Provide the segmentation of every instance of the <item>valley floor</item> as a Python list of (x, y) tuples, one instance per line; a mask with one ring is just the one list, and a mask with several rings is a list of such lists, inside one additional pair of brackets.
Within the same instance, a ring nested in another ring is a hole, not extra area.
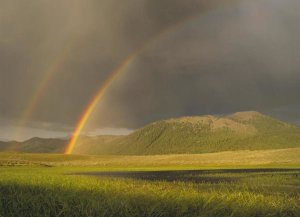
[(266, 150), (248, 151), (231, 151), (215, 153), (195, 154), (184, 154), (162, 155), (129, 156), (117, 155), (74, 155), (52, 154), (32, 154), (0, 152), (0, 166), (29, 165), (54, 166), (93, 166), (100, 167), (104, 169), (123, 168), (151, 168), (156, 167), (160, 169), (167, 168), (197, 168), (210, 167), (214, 168), (225, 167), (255, 167), (260, 166), (267, 167), (288, 166), (286, 167), (300, 166), (300, 148), (291, 148), (287, 149)]
[[(300, 216), (300, 174), (299, 155), (300, 149), (286, 149), (285, 150), (228, 152), (211, 154), (195, 155), (147, 156), (80, 156), (20, 154), (6, 153), (0, 154), (1, 163), (0, 172), (0, 216), (6, 217), (13, 216), (106, 216), (169, 216), (241, 217), (260, 216), (296, 217)], [(238, 159), (245, 159), (239, 163)]]

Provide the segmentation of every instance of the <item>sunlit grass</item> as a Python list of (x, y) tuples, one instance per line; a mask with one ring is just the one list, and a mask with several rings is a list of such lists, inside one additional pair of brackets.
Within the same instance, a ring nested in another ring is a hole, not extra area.
[(99, 156), (83, 155), (42, 154), (29, 154), (7, 153), (0, 153), (0, 165), (8, 166), (21, 165), (33, 165), (56, 166), (95, 166), (105, 168), (118, 168), (155, 167), (159, 169), (166, 167), (179, 168), (189, 168), (209, 167), (213, 168), (217, 167), (235, 167), (239, 166), (244, 167), (255, 167), (259, 165), (266, 167), (294, 167), (300, 166), (300, 148), (292, 148), (290, 149), (267, 150), (245, 151), (233, 151), (204, 154), (192, 154), (170, 155), (137, 156), (121, 156), (103, 155)]
[(203, 183), (181, 182), (148, 181), (128, 179), (85, 177), (71, 174), (78, 172), (97, 170), (96, 168), (85, 168), (63, 167), (52, 168), (30, 167), (0, 168), (0, 216), (120, 216), (223, 216), (244, 216), (290, 216), (299, 217), (300, 211), (299, 172), (274, 172), (265, 174), (257, 173), (233, 174), (229, 173), (212, 174), (209, 176), (238, 178), (238, 182)]
[[(144, 171), (212, 169), (257, 168), (299, 168), (299, 149), (290, 149), (259, 151), (243, 151), (193, 155), (124, 156), (97, 156), (79, 155), (33, 154), (1, 153), (0, 158), (0, 212), (0, 217), (15, 216), (165, 216), (218, 216), (222, 217), (279, 216), (287, 216), (296, 217), (300, 216), (300, 184), (300, 171), (281, 171), (264, 173), (260, 172), (250, 173), (217, 173), (194, 175), (206, 178), (220, 179), (219, 183), (209, 182), (174, 181), (170, 182), (159, 180), (155, 181), (118, 178), (98, 177), (75, 175), (80, 173), (102, 171)], [(226, 182), (228, 178), (236, 181)]]

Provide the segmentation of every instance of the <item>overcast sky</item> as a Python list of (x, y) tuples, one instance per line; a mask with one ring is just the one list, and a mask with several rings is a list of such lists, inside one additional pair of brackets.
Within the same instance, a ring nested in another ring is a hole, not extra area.
[(0, 139), (12, 139), (24, 112), (46, 73), (55, 63), (60, 62), (48, 86), (45, 90), (24, 130), (23, 139), (34, 136), (51, 137), (61, 137), (69, 134), (89, 101), (116, 66), (138, 47), (155, 38), (111, 87), (96, 109), (87, 128), (92, 134), (101, 133), (117, 134), (124, 134), (153, 121), (176, 116), (214, 114), (226, 114), (238, 111), (255, 110), (295, 123), (300, 122), (300, 66), (299, 62), (300, 50), (300, 0), (232, 0), (225, 3), (221, 0), (56, 0), (0, 0)]

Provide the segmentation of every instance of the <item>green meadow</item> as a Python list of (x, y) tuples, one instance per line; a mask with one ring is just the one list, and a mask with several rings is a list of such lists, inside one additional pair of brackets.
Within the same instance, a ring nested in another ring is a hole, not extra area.
[[(300, 149), (290, 149), (259, 151), (249, 151), (229, 152), (193, 155), (130, 156), (97, 156), (77, 155), (71, 156), (48, 154), (27, 154), (5, 153), (0, 154), (1, 163), (0, 172), (0, 216), (6, 217), (13, 216), (125, 216), (202, 216), (208, 217), (212, 216), (229, 217), (276, 216), (280, 217), (287, 216), (296, 217), (300, 216), (300, 163), (298, 158)], [(98, 175), (103, 171), (115, 173), (119, 171), (136, 175), (130, 177), (103, 175)], [(172, 171), (184, 171), (180, 179), (170, 179)], [(143, 171), (151, 176), (139, 177), (134, 171)], [(160, 176), (152, 176), (159, 171)], [(199, 173), (190, 172), (195, 170), (200, 171)], [(244, 161), (239, 161), (242, 157)]]

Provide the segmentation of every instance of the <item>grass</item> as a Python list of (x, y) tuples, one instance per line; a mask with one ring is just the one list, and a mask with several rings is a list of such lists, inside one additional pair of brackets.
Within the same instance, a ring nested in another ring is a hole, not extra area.
[[(257, 171), (249, 173), (245, 172), (236, 173), (230, 170), (222, 171), (218, 169), (239, 168), (300, 168), (299, 157), (300, 149), (284, 149), (280, 150), (227, 152), (197, 155), (130, 156), (100, 156), (76, 155), (72, 156), (48, 154), (26, 154), (0, 153), (0, 217), (19, 216), (50, 216), (74, 217), (109, 216), (167, 216), (240, 217), (261, 216), (296, 217), (300, 216), (300, 171), (283, 170), (264, 172)], [(81, 175), (88, 173), (92, 174), (101, 171), (136, 171), (189, 170), (194, 169), (214, 169), (214, 173), (186, 173), (179, 179), (171, 180), (163, 178), (149, 180), (133, 177), (125, 178), (119, 177), (93, 176)]]
[(59, 167), (55, 168), (25, 167), (1, 168), (0, 173), (0, 216), (6, 217), (13, 216), (124, 216), (215, 216), (225, 217), (230, 216), (235, 217), (262, 216), (299, 216), (300, 212), (299, 172), (276, 172), (264, 174), (258, 173), (247, 174), (221, 173), (212, 176), (238, 178), (238, 182), (204, 183), (148, 181), (131, 179), (101, 178), (70, 175), (74, 172), (90, 170), (86, 168)]
[(258, 165), (266, 167), (276, 167), (280, 166), (291, 167), (300, 166), (300, 148), (292, 148), (290, 149), (264, 150), (252, 151), (232, 151), (215, 153), (201, 154), (162, 155), (144, 156), (110, 156), (104, 155), (100, 156), (84, 155), (74, 155), (50, 154), (29, 154), (7, 153), (0, 153), (0, 165), (8, 166), (11, 165), (33, 165), (56, 166), (95, 166), (105, 168), (117, 168), (140, 167), (161, 168), (165, 167), (182, 168), (191, 168), (230, 167), (255, 167)]

